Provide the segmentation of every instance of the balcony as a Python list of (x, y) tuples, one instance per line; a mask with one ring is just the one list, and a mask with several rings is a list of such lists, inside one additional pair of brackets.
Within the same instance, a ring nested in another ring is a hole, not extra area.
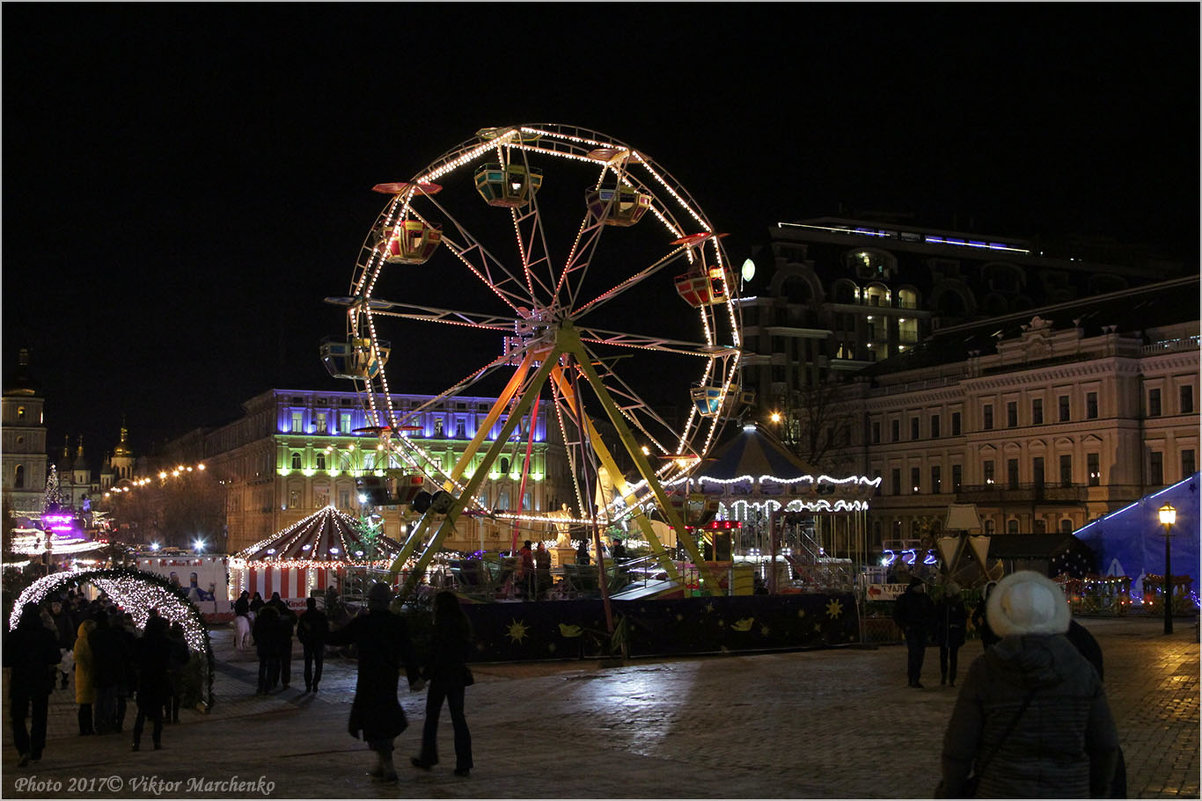
[(1048, 504), (1081, 503), (1087, 499), (1088, 488), (1083, 486), (1060, 486), (1045, 484), (1009, 484), (996, 483), (981, 485), (962, 485), (957, 493), (957, 502), (964, 503), (991, 504)]

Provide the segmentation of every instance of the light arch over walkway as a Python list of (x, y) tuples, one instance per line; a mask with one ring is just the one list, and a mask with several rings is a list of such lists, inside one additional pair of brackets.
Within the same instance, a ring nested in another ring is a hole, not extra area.
[(182, 591), (162, 576), (129, 568), (110, 568), (52, 573), (37, 580), (22, 592), (14, 606), (8, 622), (9, 631), (14, 629), (25, 604), (30, 603), (41, 605), (46, 598), (56, 592), (89, 584), (96, 586), (112, 599), (123, 612), (129, 612), (137, 628), (144, 629), (152, 607), (170, 623), (178, 623), (182, 626), (189, 651), (204, 655), (205, 674), (203, 682), (204, 703), (211, 709), (214, 699), (213, 686), (215, 666), (209, 634), (202, 615)]

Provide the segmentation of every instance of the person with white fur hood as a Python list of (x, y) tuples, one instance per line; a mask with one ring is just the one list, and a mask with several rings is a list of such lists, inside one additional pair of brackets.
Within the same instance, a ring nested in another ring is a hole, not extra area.
[(1071, 611), (1060, 587), (1049, 578), (1033, 571), (1019, 571), (1002, 579), (987, 598), (987, 623), (1002, 640), (974, 660), (962, 685), (943, 740), (942, 778), (935, 797), (961, 798), (975, 796), (990, 798), (1105, 797), (1115, 768), (1119, 745), (1116, 727), (1098, 673), (1064, 635), (1070, 625)]

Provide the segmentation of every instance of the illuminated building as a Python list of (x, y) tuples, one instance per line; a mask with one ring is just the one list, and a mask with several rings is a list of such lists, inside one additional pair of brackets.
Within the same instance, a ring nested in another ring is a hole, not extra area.
[[(403, 541), (403, 528), (419, 517), (404, 504), (371, 508), (360, 496), (357, 480), (404, 467), (393, 458), (386, 463), (378, 453), (379, 435), (371, 426), (355, 392), (272, 389), (243, 403), (244, 417), (220, 427), (195, 431), (166, 445), (167, 457), (185, 462), (203, 460), (226, 489), (227, 552), (234, 553), (280, 531), (328, 505), (356, 516), (373, 510), (382, 515), (385, 535)], [(513, 447), (500, 457), (480, 490), (493, 509), (559, 509), (560, 498), (567, 498), (566, 461), (557, 426), (540, 414), (532, 442), (525, 419), (512, 436)], [(411, 418), (417, 430), (400, 431), (448, 471), (476, 432), (495, 399), (458, 397), (431, 405)], [(512, 547), (513, 525), (466, 515), (457, 523), (455, 535), (445, 546), (457, 550), (498, 550)], [(391, 395), (394, 406), (403, 414), (431, 401), (430, 396)], [(527, 443), (532, 447), (524, 498), (518, 499)], [(523, 531), (518, 541), (536, 538)]]
[(3, 389), (2, 404), (2, 488), (5, 502), (11, 514), (26, 517), (36, 517), (41, 511), (50, 461), (47, 452), (47, 436), (43, 410), (44, 402), (39, 385), (32, 378), (29, 371), (29, 352), (21, 348), (18, 366)]

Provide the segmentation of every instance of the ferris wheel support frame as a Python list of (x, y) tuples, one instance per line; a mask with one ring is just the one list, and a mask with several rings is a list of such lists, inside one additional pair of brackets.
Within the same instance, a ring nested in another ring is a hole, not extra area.
[[(565, 321), (556, 329), (554, 344), (548, 351), (539, 353), (542, 363), (471, 477), (458, 496), (454, 498), (435, 532), (425, 544), (399, 594), (402, 599), (408, 598), (416, 587), (439, 546), (453, 530), (456, 521), (483, 482), (491, 465), (499, 458), (518, 422), (530, 410), (553, 371), (562, 371), (559, 361), (561, 355), (573, 355), (585, 379), (593, 390), (628, 454), (653, 494), (661, 510), (699, 571), (704, 593), (713, 594), (718, 586), (696, 544), (687, 535), (683, 521), (668, 501), (667, 495), (613, 400), (591, 364), (591, 359), (571, 321)], [(433, 512), (428, 510), (390, 568), (390, 574), (394, 576), (400, 572), (433, 520)], [(670, 575), (675, 573), (675, 567), (667, 557), (666, 551), (647, 523), (639, 523), (648, 536), (661, 565), (671, 565)], [(593, 441), (595, 451), (615, 477), (622, 475), (598, 436)], [(523, 365), (534, 357), (528, 352)], [(501, 404), (494, 404), (494, 410), (501, 408)], [(590, 423), (590, 432), (596, 434)]]

